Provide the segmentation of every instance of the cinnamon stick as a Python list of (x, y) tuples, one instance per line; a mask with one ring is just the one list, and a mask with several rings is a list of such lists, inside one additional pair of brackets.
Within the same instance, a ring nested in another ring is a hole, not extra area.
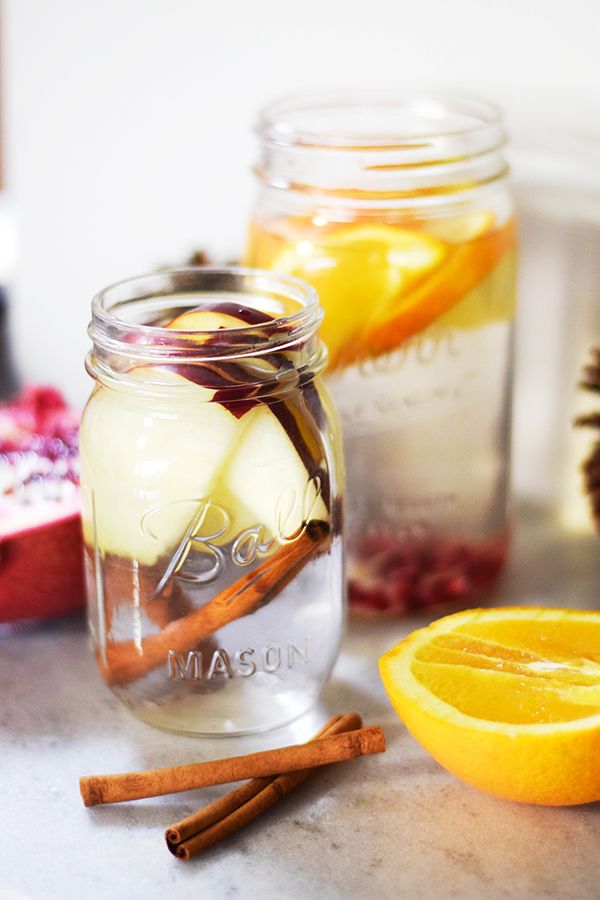
[[(266, 786), (274, 780), (275, 776), (262, 778), (255, 778), (203, 808), (199, 811), (172, 825), (166, 830), (165, 837), (168, 843), (176, 844), (223, 819), (240, 806), (250, 800)], [(362, 723), (359, 716), (354, 713), (344, 717), (337, 715), (330, 718), (311, 740), (316, 740), (330, 733), (330, 729), (343, 719), (347, 720), (351, 718), (352, 726), (338, 729), (334, 732), (354, 730), (361, 727)]]
[(89, 806), (105, 803), (111, 803), (162, 795), (251, 778), (277, 775), (282, 772), (297, 771), (385, 751), (385, 737), (378, 725), (357, 730), (324, 737), (309, 743), (253, 753), (247, 755), (166, 768), (112, 775), (86, 776), (80, 778), (80, 790), (84, 805)]
[[(273, 778), (256, 778), (168, 828), (165, 835), (168, 848), (174, 855), (183, 860), (187, 860), (200, 853), (245, 825), (270, 808), (284, 796), (309, 777), (313, 770), (305, 769), (290, 773), (285, 773)], [(360, 728), (362, 723), (360, 716), (354, 712), (343, 716), (333, 716), (312, 740), (328, 735)]]
[[(256, 778), (239, 787), (193, 814), (180, 821), (169, 826), (165, 834), (167, 842), (176, 844), (223, 819), (237, 808), (250, 800), (268, 784), (274, 780), (275, 776), (270, 777)], [(339, 722), (343, 717), (335, 714), (311, 739), (316, 740), (328, 733), (330, 728)], [(360, 728), (362, 724), (359, 720), (352, 728)], [(350, 727), (341, 730), (352, 730)]]
[(246, 615), (280, 591), (294, 578), (303, 566), (325, 546), (329, 538), (329, 525), (322, 521), (312, 521), (306, 524), (296, 539), (284, 544), (269, 557), (201, 607), (169, 623), (159, 632), (142, 639), (141, 646), (133, 641), (107, 641), (104, 653), (97, 651), (97, 662), (105, 681), (110, 684), (123, 684), (136, 680), (164, 663), (169, 649), (181, 652), (191, 649), (201, 640), (234, 620)]

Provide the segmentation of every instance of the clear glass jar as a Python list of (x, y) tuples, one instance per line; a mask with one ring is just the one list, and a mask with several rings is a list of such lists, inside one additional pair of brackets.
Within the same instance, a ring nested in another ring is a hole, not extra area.
[(397, 95), (394, 91), (290, 97), (267, 107), (259, 121), (261, 152), (256, 170), (260, 185), (249, 231), (245, 263), (302, 277), (316, 288), (326, 313), (321, 333), (329, 352), (328, 381), (342, 418), (346, 454), (350, 603), (359, 610), (395, 613), (446, 602), (469, 602), (485, 593), (504, 564), (507, 547), (507, 500), (513, 321), (515, 305), (515, 235), (502, 146), (505, 138), (498, 110), (483, 102), (462, 99)]
[(107, 683), (137, 716), (154, 725), (183, 733), (234, 734), (274, 728), (300, 715), (312, 705), (330, 674), (339, 646), (343, 616), (343, 585), (340, 523), (342, 476), (337, 419), (319, 375), (326, 359), (316, 332), (323, 316), (314, 290), (296, 279), (253, 270), (196, 268), (163, 272), (115, 284), (94, 297), (90, 333), (94, 345), (86, 366), (96, 383), (83, 415), (81, 430), (81, 476), (89, 622), (99, 669)]

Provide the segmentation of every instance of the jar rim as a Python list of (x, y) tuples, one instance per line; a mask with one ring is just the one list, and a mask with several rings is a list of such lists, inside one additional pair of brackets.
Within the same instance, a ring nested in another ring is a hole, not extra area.
[[(281, 146), (331, 149), (336, 150), (381, 150), (424, 149), (449, 141), (466, 141), (476, 147), (478, 153), (500, 148), (506, 141), (500, 108), (491, 102), (473, 97), (425, 91), (419, 92), (384, 88), (352, 91), (334, 89), (284, 95), (265, 106), (259, 114), (257, 131), (265, 140)], [(376, 122), (378, 116), (381, 124), (366, 124)]]
[(447, 203), (449, 194), (455, 200), (504, 177), (509, 171), (501, 150), (507, 141), (500, 109), (488, 101), (459, 95), (374, 88), (367, 90), (323, 90), (284, 96), (265, 107), (259, 117), (256, 129), (260, 139), (259, 158), (254, 171), (260, 181), (271, 189), (291, 192), (298, 197), (317, 197), (324, 202), (330, 201), (340, 208), (358, 203), (365, 209), (375, 208), (378, 204), (435, 205)]
[[(230, 359), (242, 356), (258, 356), (303, 344), (316, 332), (323, 318), (323, 312), (315, 288), (292, 276), (270, 271), (239, 266), (202, 266), (167, 269), (118, 281), (99, 291), (92, 300), (92, 320), (87, 331), (95, 347), (114, 354), (139, 357), (149, 361), (166, 356), (193, 361), (197, 359)], [(186, 293), (193, 299), (193, 308), (215, 302), (215, 298), (224, 296), (254, 310), (260, 310), (257, 299), (274, 309), (279, 301), (282, 311), (276, 312), (270, 320), (232, 328), (183, 330), (128, 319), (122, 312), (129, 304), (133, 305), (169, 297), (183, 298)], [(297, 308), (290, 312), (284, 311), (284, 301), (296, 304)], [(211, 345), (210, 338), (218, 334), (219, 342)]]

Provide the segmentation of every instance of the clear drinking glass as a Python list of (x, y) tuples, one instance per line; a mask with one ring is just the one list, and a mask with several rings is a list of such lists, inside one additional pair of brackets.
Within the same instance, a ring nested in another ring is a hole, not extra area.
[(326, 313), (321, 333), (329, 352), (328, 382), (342, 417), (346, 453), (350, 603), (363, 611), (396, 613), (446, 602), (469, 602), (485, 593), (504, 564), (507, 548), (507, 500), (513, 321), (515, 305), (515, 234), (502, 148), (505, 138), (499, 111), (480, 101), (380, 91), (291, 97), (269, 105), (260, 118), (259, 190), (250, 225), (245, 262), (303, 278), (316, 288)]
[(163, 272), (122, 282), (99, 293), (93, 301), (90, 334), (94, 345), (86, 366), (96, 382), (81, 424), (81, 479), (90, 628), (100, 673), (135, 715), (159, 727), (187, 733), (232, 734), (272, 728), (298, 717), (314, 702), (327, 679), (338, 651), (343, 617), (343, 587), (340, 524), (342, 476), (337, 419), (319, 375), (326, 359), (316, 333), (322, 316), (315, 290), (295, 279), (252, 270), (196, 268)]

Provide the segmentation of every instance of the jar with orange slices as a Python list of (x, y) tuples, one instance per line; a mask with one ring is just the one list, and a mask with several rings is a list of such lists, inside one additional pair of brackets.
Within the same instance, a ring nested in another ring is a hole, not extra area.
[(515, 306), (515, 230), (503, 148), (505, 135), (499, 111), (483, 101), (380, 91), (292, 97), (275, 102), (262, 113), (258, 128), (262, 149), (256, 169), (260, 188), (249, 229), (245, 263), (300, 277), (315, 287), (326, 312), (321, 333), (329, 353), (328, 380), (343, 420), (347, 475), (347, 513), (349, 597), (352, 607), (368, 612), (403, 613), (411, 609), (479, 599), (489, 590), (505, 561), (508, 539), (507, 502), (513, 325)]

